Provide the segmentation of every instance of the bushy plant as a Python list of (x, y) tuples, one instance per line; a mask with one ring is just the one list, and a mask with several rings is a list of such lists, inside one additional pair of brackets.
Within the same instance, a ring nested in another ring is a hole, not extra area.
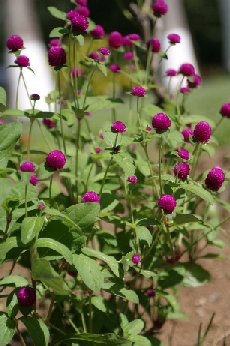
[[(0, 151), (1, 217), (0, 228), (1, 236), (0, 253), (1, 263), (11, 262), (9, 275), (1, 278), (0, 285), (3, 289), (12, 288), (6, 296), (6, 306), (0, 317), (1, 332), (0, 345), (6, 345), (17, 333), (23, 346), (27, 344), (29, 334), (34, 345), (108, 345), (141, 346), (160, 345), (160, 341), (153, 336), (153, 331), (159, 329), (167, 319), (185, 318), (177, 299), (180, 286), (193, 287), (205, 284), (210, 278), (210, 274), (196, 262), (198, 257), (215, 258), (218, 254), (200, 252), (199, 241), (203, 241), (203, 249), (209, 245), (221, 246), (216, 238), (224, 221), (218, 219), (218, 202), (229, 211), (229, 205), (220, 199), (218, 193), (226, 187), (225, 174), (220, 167), (210, 167), (210, 171), (197, 175), (198, 159), (203, 153), (212, 155), (216, 141), (212, 131), (215, 125), (203, 116), (190, 115), (186, 109), (186, 99), (202, 82), (191, 63), (184, 63), (179, 69), (166, 71), (169, 84), (163, 94), (163, 108), (154, 105), (152, 90), (160, 88), (153, 81), (152, 60), (154, 55), (159, 55), (159, 65), (168, 55), (160, 50), (160, 41), (154, 37), (145, 44), (137, 34), (130, 34), (124, 38), (118, 31), (109, 34), (108, 47), (100, 47), (97, 52), (91, 52), (91, 42), (104, 36), (104, 29), (85, 16), (89, 14), (86, 0), (73, 1), (77, 7), (66, 14), (52, 7), (48, 9), (53, 15), (63, 20), (64, 26), (52, 30), (48, 61), (55, 72), (58, 87), (47, 96), (47, 111), (39, 110), (39, 94), (28, 94), (32, 107), (26, 111), (18, 110), (18, 92), (15, 109), (5, 110), (0, 116), (11, 114), (17, 120), (9, 124), (0, 124)], [(22, 55), (23, 39), (14, 34), (7, 40), (7, 47), (16, 57), (14, 67), (19, 69), (18, 87), (22, 81), (26, 84), (23, 74), (25, 68), (32, 70), (28, 56)], [(104, 74), (113, 74), (113, 88), (112, 95), (93, 96), (91, 81), (96, 70)], [(93, 112), (106, 108), (109, 119), (104, 124), (98, 136), (90, 129)], [(130, 77), (130, 88), (121, 100), (115, 97), (116, 73), (122, 73)], [(44, 139), (44, 151), (32, 150), (33, 126), (37, 123)], [(77, 66), (70, 62), (78, 60), (78, 47), (84, 45), (85, 30), (92, 38), (87, 55), (81, 54), (81, 63)], [(22, 115), (29, 119), (28, 143), (26, 152), (21, 140), (22, 126), (20, 119)], [(162, 1), (156, 1), (152, 9), (156, 19), (167, 14), (167, 5)], [(16, 263), (29, 270), (30, 278), (13, 273)], [(170, 34), (168, 50), (181, 43), (178, 34)], [(121, 113), (123, 102), (129, 102), (128, 124)], [(170, 80), (179, 75), (179, 83), (176, 91), (170, 90)], [(221, 115), (229, 118), (229, 103), (221, 107)], [(0, 103), (6, 105), (6, 92), (0, 88)], [(125, 72), (118, 64), (122, 57), (130, 73)], [(139, 56), (146, 56), (146, 67), (142, 70)], [(54, 137), (53, 145), (47, 141), (46, 130)], [(64, 89), (62, 85), (63, 77), (69, 87)], [(36, 154), (43, 157), (42, 163), (36, 160)], [(22, 322), (27, 330), (22, 336)], [(85, 122), (87, 131), (82, 130)]]

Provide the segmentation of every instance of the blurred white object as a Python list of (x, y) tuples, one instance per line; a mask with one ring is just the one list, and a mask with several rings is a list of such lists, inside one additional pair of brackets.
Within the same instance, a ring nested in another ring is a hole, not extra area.
[[(40, 99), (37, 103), (37, 108), (44, 110), (48, 110), (45, 98), (54, 88), (54, 82), (50, 68), (48, 64), (47, 51), (43, 42), (36, 15), (35, 7), (35, 2), (32, 0), (6, 0), (3, 7), (4, 16), (7, 20), (4, 21), (5, 26), (6, 40), (12, 35), (20, 35), (24, 42), (24, 46), (26, 49), (21, 51), (21, 55), (26, 55), (30, 60), (30, 67), (34, 70), (35, 75), (26, 68), (23, 68), (23, 72), (27, 86), (29, 95), (32, 94), (40, 94)], [(19, 68), (11, 68), (6, 70), (7, 90), (8, 97), (7, 105), (10, 109), (15, 107), (16, 94), (19, 72)], [(19, 92), (19, 109), (23, 110), (31, 107), (24, 85), (23, 81), (21, 78)], [(6, 55), (5, 64), (6, 66), (14, 64), (15, 56), (14, 54), (9, 54), (6, 47)]]
[[(169, 44), (167, 37), (168, 35), (173, 33), (179, 35), (181, 39), (181, 42), (171, 47), (170, 48), (168, 54), (168, 60), (164, 59), (161, 66), (161, 75), (165, 75), (165, 71), (169, 69), (173, 69), (178, 70), (181, 64), (185, 63), (189, 63), (193, 65), (195, 69), (196, 74), (199, 74), (198, 64), (196, 59), (191, 36), (187, 23), (186, 16), (183, 6), (182, 0), (165, 0), (168, 6), (168, 12), (163, 19), (163, 28), (161, 31), (161, 41), (162, 51), (164, 51), (168, 48)], [(173, 77), (171, 80), (171, 87), (173, 91), (176, 88), (178, 84), (179, 77)], [(169, 77), (165, 77), (167, 78), (163, 78), (163, 82), (164, 86), (167, 86)], [(186, 77), (183, 84), (184, 86), (186, 83)]]

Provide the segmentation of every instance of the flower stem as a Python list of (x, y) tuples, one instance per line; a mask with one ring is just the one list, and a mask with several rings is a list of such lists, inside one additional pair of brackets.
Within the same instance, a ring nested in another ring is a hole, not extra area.
[(25, 217), (27, 217), (27, 194), (28, 190), (27, 192), (28, 188), (28, 186), (26, 183), (25, 188)]
[(48, 141), (43, 131), (43, 127), (41, 125), (40, 121), (37, 119), (36, 119), (40, 129), (43, 137), (50, 152), (51, 150), (51, 149)]
[(161, 167), (162, 167), (161, 165), (162, 161), (161, 163), (162, 159), (162, 149), (163, 139), (161, 135), (160, 139), (159, 148), (159, 170), (158, 168), (159, 176), (159, 180), (160, 192), (160, 196), (162, 196), (162, 186), (161, 171)]
[(63, 120), (62, 111), (61, 94), (61, 88), (60, 75), (60, 71), (58, 71), (58, 90), (59, 94), (60, 110), (60, 122), (61, 132), (63, 144), (64, 154), (66, 154), (66, 146), (64, 136)]
[(109, 169), (109, 168), (112, 162), (113, 158), (113, 156), (111, 156), (111, 158), (106, 169), (103, 179), (99, 194), (101, 196), (103, 190), (104, 184), (105, 186), (105, 182)]
[(90, 293), (89, 298), (89, 331), (92, 335), (93, 330), (93, 326), (92, 313), (92, 296)]
[(25, 346), (26, 346), (26, 345), (20, 331), (18, 325), (18, 321), (16, 321), (16, 327), (18, 334), (19, 337), (22, 345)]
[(52, 189), (53, 175), (50, 177), (49, 195), (49, 199), (50, 203), (51, 206), (52, 198)]
[(33, 117), (32, 120), (30, 117), (30, 121), (29, 134), (28, 142), (27, 151), (27, 158), (30, 162), (30, 152), (31, 138), (32, 128), (34, 121)]
[[(76, 146), (75, 163), (75, 177), (78, 178), (79, 174), (78, 174), (79, 156), (80, 147), (81, 131), (81, 118), (78, 118), (77, 121), (77, 127), (76, 142)], [(76, 200), (78, 204), (78, 182), (77, 179), (75, 184), (76, 196)]]

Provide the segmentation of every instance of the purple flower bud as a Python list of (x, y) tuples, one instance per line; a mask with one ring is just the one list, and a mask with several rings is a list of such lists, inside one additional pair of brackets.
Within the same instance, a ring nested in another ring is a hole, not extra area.
[(137, 86), (133, 88), (131, 92), (132, 94), (133, 95), (139, 97), (144, 97), (145, 93), (146, 95), (146, 91), (143, 87), (139, 86)]
[(161, 17), (161, 16), (166, 14), (168, 10), (168, 7), (166, 3), (162, 0), (157, 0), (152, 6), (153, 11), (155, 16), (157, 17)]
[(119, 145), (115, 147), (114, 146), (113, 151), (116, 153), (120, 152), (120, 145)]
[(99, 148), (95, 148), (95, 151), (97, 154), (100, 153), (101, 149)]
[(82, 6), (87, 6), (87, 0), (75, 0), (76, 3)]
[(148, 40), (146, 46), (147, 44), (147, 48), (149, 51), (149, 49), (153, 52), (159, 52), (161, 48), (161, 45), (159, 40), (155, 37), (151, 38), (153, 39)]
[(35, 175), (31, 175), (30, 180), (30, 182), (31, 184), (36, 186), (39, 181), (37, 178), (38, 177), (34, 174)]
[(114, 132), (118, 133), (122, 133), (126, 131), (126, 126), (123, 122), (119, 121), (117, 121), (113, 123), (111, 127), (111, 130)]
[(55, 39), (51, 39), (49, 43), (49, 45), (50, 47), (55, 46), (62, 46), (63, 45), (63, 41), (62, 43), (59, 38), (53, 38)]
[(192, 91), (187, 87), (181, 87), (180, 89), (180, 93), (184, 94), (188, 94)]
[(205, 180), (206, 187), (210, 190), (214, 191), (218, 191), (221, 187), (225, 179), (225, 175), (220, 166), (215, 166), (208, 174)]
[(178, 34), (174, 34), (172, 33), (173, 34), (169, 34), (167, 37), (169, 41), (171, 44), (175, 44), (180, 43), (180, 36)]
[(100, 59), (98, 54), (94, 52), (93, 52), (89, 54), (88, 57), (96, 61), (99, 61)]
[(189, 174), (190, 168), (188, 164), (183, 162), (181, 163), (179, 163), (175, 165), (174, 170), (174, 175), (178, 177), (180, 179), (185, 179)]
[(46, 127), (50, 129), (53, 128), (54, 128), (55, 124), (54, 123), (51, 119), (47, 118), (49, 119), (43, 118), (42, 122)]
[(86, 193), (85, 193), (82, 198), (82, 202), (84, 203), (87, 202), (91, 202), (100, 203), (100, 198), (96, 192), (90, 191)]
[(189, 88), (195, 88), (199, 86), (200, 84), (201, 86), (201, 77), (196, 74), (195, 73), (192, 77), (193, 80), (187, 79), (187, 84)]
[(132, 257), (132, 262), (137, 265), (138, 265), (141, 260), (140, 259), (139, 255), (138, 254), (134, 254)]
[(184, 138), (185, 143), (186, 142), (189, 142), (190, 138), (190, 136), (193, 136), (193, 130), (189, 129), (185, 129), (181, 132)]
[(48, 59), (49, 65), (54, 66), (58, 66), (65, 65), (66, 63), (66, 53), (64, 49), (62, 47), (58, 46), (53, 46), (49, 49), (48, 54)]
[(134, 54), (131, 52), (126, 52), (125, 54), (124, 52), (123, 58), (126, 60), (132, 60), (134, 58)]
[(193, 65), (189, 63), (185, 63), (181, 65), (179, 71), (182, 75), (187, 76), (193, 76), (195, 74), (195, 70)]
[(86, 112), (84, 113), (86, 116), (90, 116), (92, 114), (90, 112)]
[(193, 132), (193, 136), (197, 141), (202, 143), (206, 143), (210, 140), (211, 134), (212, 132), (211, 127), (207, 122), (203, 121), (200, 121), (195, 127)]
[(91, 36), (97, 39), (101, 39), (103, 36), (104, 38), (105, 32), (102, 26), (100, 25), (96, 25), (96, 27), (94, 29), (89, 32)]
[(28, 57), (24, 55), (19, 55), (21, 56), (18, 56), (16, 60), (14, 62), (20, 67), (28, 67), (30, 66), (30, 62)]
[(170, 69), (166, 70), (166, 75), (170, 77), (175, 76), (177, 75), (177, 71), (173, 69)]
[(138, 181), (137, 177), (134, 175), (133, 176), (129, 176), (127, 179), (128, 182), (136, 184)]
[(35, 101), (40, 100), (40, 95), (38, 94), (31, 94), (30, 96), (30, 100), (34, 100)]
[(151, 131), (151, 127), (149, 126), (147, 126), (146, 129), (147, 131)]
[(188, 151), (183, 149), (179, 151), (178, 150), (178, 154), (182, 159), (186, 160), (189, 160), (190, 155)]
[(99, 52), (103, 55), (107, 56), (111, 55), (111, 54), (110, 50), (105, 47), (102, 47), (98, 49), (98, 53)]
[(44, 205), (46, 204), (42, 203), (38, 205), (38, 209), (41, 210), (46, 206)]
[(76, 31), (80, 33), (84, 33), (87, 28), (88, 28), (89, 24), (89, 23), (86, 17), (81, 15), (82, 14), (77, 13), (77, 15), (72, 18), (71, 17), (71, 22), (72, 28)]
[(224, 117), (230, 118), (230, 103), (226, 103), (224, 104), (223, 104), (220, 110), (220, 114)]
[(150, 290), (149, 288), (146, 292), (146, 295), (150, 297), (155, 297), (156, 293), (155, 294), (155, 290), (154, 290), (150, 288)]
[(78, 11), (76, 12), (86, 17), (89, 17), (90, 15), (90, 9), (89, 11), (88, 7), (84, 6), (78, 6), (76, 11)]
[(84, 72), (78, 68), (76, 67), (74, 68), (72, 68), (71, 73), (73, 78), (79, 77), (83, 76)]
[(54, 150), (49, 153), (46, 158), (46, 164), (50, 167), (54, 169), (62, 169), (64, 166), (66, 162), (66, 158), (62, 151), (56, 150)]
[(23, 48), (23, 43), (24, 45), (22, 38), (20, 36), (16, 35), (11, 35), (13, 36), (10, 36), (6, 42), (6, 45), (8, 49), (12, 51), (16, 51)]
[(117, 48), (121, 47), (123, 44), (123, 38), (121, 34), (119, 32), (115, 31), (111, 33), (110, 32), (108, 40), (109, 46), (116, 49)]
[(30, 306), (34, 304), (36, 300), (36, 292), (32, 287), (28, 286), (25, 286), (20, 288), (17, 294), (17, 296), (19, 304), (20, 304), (24, 306)]
[(159, 113), (155, 115), (152, 120), (152, 125), (154, 129), (158, 131), (163, 132), (167, 131), (168, 128), (171, 127), (171, 121), (167, 115), (163, 113)]
[(120, 71), (120, 66), (116, 64), (111, 64), (109, 67), (110, 71), (114, 73), (116, 73)]
[(103, 133), (99, 133), (99, 137), (102, 139), (104, 139), (104, 137)]
[(35, 167), (33, 163), (29, 161), (27, 161), (23, 163), (20, 165), (20, 170), (24, 172), (35, 172)]
[(170, 195), (164, 194), (166, 195), (161, 196), (159, 200), (158, 201), (158, 206), (166, 213), (172, 213), (175, 208), (176, 208), (176, 201), (174, 197)]

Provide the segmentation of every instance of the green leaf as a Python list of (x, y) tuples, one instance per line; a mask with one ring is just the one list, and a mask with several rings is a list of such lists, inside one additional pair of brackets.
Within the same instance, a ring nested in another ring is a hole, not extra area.
[(183, 119), (183, 124), (192, 123), (197, 123), (201, 121), (205, 121), (209, 123), (212, 128), (215, 128), (215, 122), (209, 118), (202, 115), (190, 115), (186, 117), (181, 118)]
[(55, 113), (53, 112), (44, 112), (41, 111), (37, 112), (34, 116), (34, 118), (38, 118), (36, 119), (41, 118), (41, 119), (44, 118), (50, 118), (54, 117)]
[(24, 244), (26, 244), (32, 240), (41, 230), (43, 226), (44, 222), (44, 217), (25, 217), (23, 221), (22, 220), (21, 233), (21, 239)]
[(109, 122), (105, 122), (103, 125), (102, 130), (103, 136), (104, 134), (104, 139), (108, 147), (113, 148), (111, 147), (115, 147), (121, 144), (122, 137), (121, 133), (114, 133), (111, 128), (112, 124)]
[(41, 281), (48, 286), (52, 288), (54, 293), (58, 295), (67, 295), (69, 294), (69, 290), (68, 288), (61, 277), (54, 271), (49, 262), (45, 259), (35, 259), (32, 263), (32, 276), (34, 280), (39, 280)]
[(184, 139), (182, 134), (179, 132), (175, 130), (176, 131), (170, 131), (168, 135), (167, 134), (167, 139), (173, 141), (177, 142), (178, 143), (183, 143)]
[(0, 345), (6, 345), (12, 340), (15, 330), (16, 325), (16, 321), (9, 318), (4, 314), (0, 316), (0, 332), (1, 330), (0, 337)]
[(196, 287), (201, 286), (208, 282), (211, 278), (211, 274), (199, 265), (195, 263), (186, 263), (184, 264), (187, 271), (185, 277), (183, 281), (183, 285), (186, 287)]
[(188, 318), (186, 314), (181, 312), (171, 312), (167, 315), (167, 319), (179, 319), (188, 320)]
[(160, 288), (165, 289), (176, 286), (177, 285), (183, 280), (184, 276), (179, 273), (175, 270), (171, 270), (167, 272), (162, 272), (162, 274), (160, 277), (158, 283)]
[(78, 231), (81, 232), (81, 231), (80, 227), (64, 214), (64, 212), (61, 212), (55, 209), (50, 208), (50, 209), (45, 210), (44, 212), (49, 215), (55, 216), (60, 219), (64, 222), (70, 227), (74, 228)]
[(5, 199), (9, 197), (10, 191), (12, 187), (12, 182), (9, 180), (4, 178), (0, 178), (0, 185), (1, 189), (0, 200), (0, 206), (4, 201)]
[(57, 241), (53, 239), (49, 238), (41, 238), (37, 240), (34, 246), (38, 248), (40, 247), (45, 248), (49, 248), (56, 251), (62, 255), (66, 260), (69, 264), (71, 264), (73, 263), (73, 259), (71, 251), (64, 245)]
[(195, 215), (191, 214), (177, 214), (175, 218), (174, 217), (173, 222), (177, 225), (179, 225), (187, 223), (197, 222), (199, 220)]
[(134, 346), (152, 346), (155, 345), (151, 343), (150, 340), (146, 339), (148, 338), (141, 335), (130, 335), (128, 339), (132, 341), (133, 343), (134, 341)]
[(182, 188), (187, 191), (189, 191), (198, 196), (206, 201), (211, 204), (213, 204), (213, 198), (211, 194), (201, 186), (200, 185), (190, 184), (180, 184), (180, 188)]
[(19, 247), (25, 247), (25, 245), (21, 242), (20, 238), (16, 237), (9, 237), (11, 238), (7, 238), (5, 242), (1, 244), (0, 245), (0, 259), (4, 259), (6, 255), (12, 248)]
[(142, 226), (137, 226), (136, 228), (136, 232), (139, 239), (147, 242), (149, 246), (151, 245), (152, 241), (152, 236), (150, 232), (146, 227)]
[[(111, 106), (111, 101), (107, 99), (106, 99), (101, 98), (97, 99), (97, 101), (90, 103), (87, 107), (87, 111), (90, 112), (103, 109), (109, 107), (107, 106)], [(89, 102), (91, 98), (89, 98), (91, 97), (87, 98), (87, 102)]]
[(46, 325), (41, 321), (35, 318), (28, 316), (24, 316), (20, 318), (20, 320), (26, 327), (32, 339), (35, 346), (48, 346), (50, 336), (49, 331)]
[(125, 335), (124, 336), (132, 335), (136, 335), (140, 333), (144, 327), (144, 321), (140, 319), (137, 319), (131, 322), (127, 325), (125, 326), (124, 331)]
[(114, 257), (106, 255), (99, 251), (90, 248), (86, 248), (86, 247), (82, 249), (82, 251), (85, 255), (95, 257), (103, 261), (108, 264), (108, 265), (113, 272), (116, 276), (119, 276), (119, 270), (118, 263)]
[(111, 293), (116, 295), (127, 299), (137, 304), (139, 303), (138, 295), (132, 290), (129, 289), (129, 290), (120, 285), (115, 283), (110, 282), (108, 283), (104, 283), (102, 286), (103, 289)]
[[(24, 116), (24, 111), (18, 110), (20, 109), (9, 109), (5, 110), (2, 114), (5, 116)], [(14, 124), (16, 123), (11, 123)]]
[(132, 158), (128, 153), (124, 152), (121, 152), (114, 155), (113, 156), (114, 161), (122, 168), (124, 172), (126, 177), (131, 176), (133, 176), (135, 173), (135, 169), (134, 162)]
[(145, 106), (144, 107), (143, 109), (148, 115), (153, 116), (159, 113), (162, 113), (163, 110), (159, 107), (151, 104), (149, 104)]
[(6, 168), (9, 159), (17, 141), (20, 138), (22, 130), (22, 123), (20, 122), (15, 122), (17, 123), (12, 123), (0, 126), (0, 169)]
[(84, 36), (80, 35), (77, 35), (76, 38), (80, 46), (83, 46), (84, 44)]
[(0, 286), (11, 286), (20, 287), (27, 286), (28, 284), (28, 280), (23, 277), (19, 275), (18, 276), (14, 275), (10, 275), (12, 276), (7, 276), (0, 280)]
[(59, 10), (55, 7), (49, 6), (51, 7), (48, 7), (49, 12), (56, 18), (64, 20), (66, 20), (66, 13)]
[(60, 32), (62, 29), (62, 27), (59, 27), (55, 28), (50, 32), (49, 37), (53, 38), (51, 37), (58, 38), (62, 36), (62, 33)]
[[(103, 193), (100, 200), (101, 212), (104, 212), (113, 211), (115, 207), (116, 207), (119, 202), (115, 195), (110, 193)], [(106, 186), (105, 184), (105, 188), (106, 190)]]
[(78, 271), (82, 279), (88, 288), (89, 287), (93, 292), (97, 292), (101, 288), (104, 281), (104, 277), (101, 271), (101, 269), (97, 262), (87, 257), (82, 254), (78, 255), (74, 254), (73, 257), (73, 261), (74, 265)]
[(0, 104), (4, 104), (2, 105), (6, 106), (6, 90), (5, 92), (4, 88), (0, 87)]
[(54, 341), (51, 345), (52, 346), (57, 346), (61, 344), (65, 341), (76, 342), (80, 345), (79, 346), (83, 345), (80, 341), (86, 341), (90, 342), (86, 344), (84, 342), (84, 345), (97, 346), (132, 346), (132, 342), (114, 334), (89, 334), (86, 333), (82, 334), (73, 334), (63, 335)]
[(68, 208), (62, 213), (67, 216), (74, 224), (78, 225), (83, 232), (94, 225), (94, 223), (99, 213), (100, 209), (100, 204), (98, 203), (79, 203)]
[(97, 66), (100, 71), (106, 76), (107, 76), (108, 72), (108, 70), (104, 64), (100, 63), (98, 63)]

